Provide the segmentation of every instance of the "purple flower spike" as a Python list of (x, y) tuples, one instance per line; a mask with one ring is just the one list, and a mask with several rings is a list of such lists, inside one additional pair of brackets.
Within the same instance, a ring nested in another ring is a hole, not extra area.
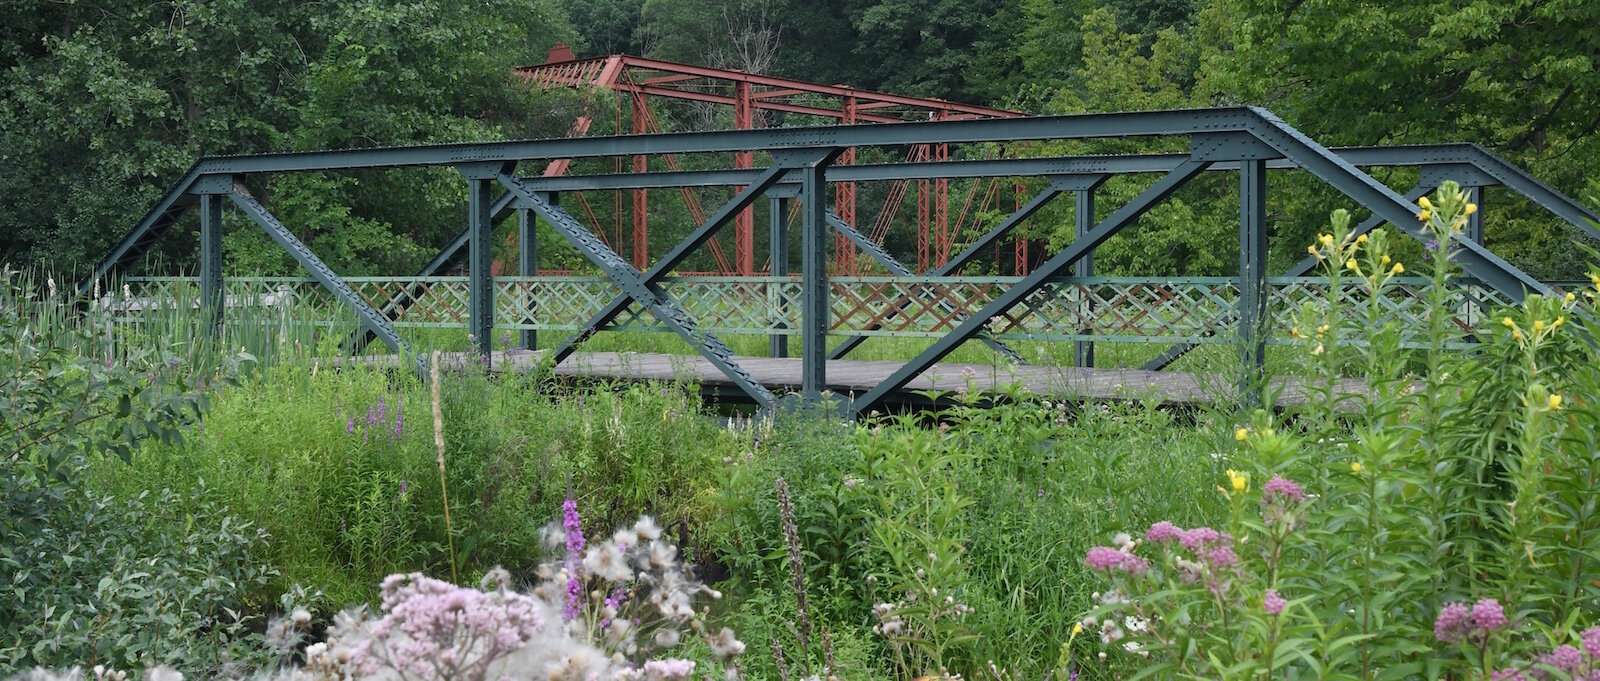
[(408, 490), (408, 486), (407, 481), (403, 479), (400, 484), (400, 496), (404, 496)]
[(378, 422), (378, 418), (374, 408), (369, 406), (366, 422), (369, 426), (374, 425)]
[(355, 433), (355, 424), (353, 418), (347, 420), (347, 432), (352, 435)]
[(378, 404), (376, 408), (376, 420), (381, 421), (385, 419), (386, 403), (384, 396), (380, 396)]
[(563, 528), (566, 533), (566, 550), (569, 564), (575, 564), (581, 559), (581, 555), (585, 547), (585, 540), (581, 527), (581, 519), (574, 499), (568, 498), (563, 502)]

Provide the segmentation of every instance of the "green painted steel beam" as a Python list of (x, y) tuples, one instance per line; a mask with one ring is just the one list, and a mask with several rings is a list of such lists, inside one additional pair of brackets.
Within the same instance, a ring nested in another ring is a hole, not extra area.
[(241, 185), (236, 185), (235, 190), (228, 195), (235, 205), (259, 226), (309, 273), (311, 277), (356, 315), (364, 326), (399, 355), (412, 357), (419, 372), (427, 368), (426, 359), (412, 353), (409, 344), (397, 333), (389, 320), (365, 301), (288, 229), (280, 222)]

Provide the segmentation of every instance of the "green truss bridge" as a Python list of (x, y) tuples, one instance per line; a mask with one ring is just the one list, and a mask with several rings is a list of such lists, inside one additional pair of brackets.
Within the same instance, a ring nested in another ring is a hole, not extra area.
[[(1277, 276), (1266, 276), (1266, 177), (1277, 172), (1308, 173), (1370, 213), (1357, 234), (1387, 223), (1421, 241), (1414, 201), (1448, 179), (1467, 187), (1481, 206), (1484, 187), (1504, 187), (1597, 239), (1596, 214), (1480, 147), (1468, 144), (1327, 149), (1260, 108), (1218, 109), (517, 141), (200, 159), (79, 286), (82, 293), (112, 277), (126, 284), (131, 297), (118, 308), (129, 317), (191, 291), (217, 325), (246, 309), (325, 309), (325, 322), (353, 324), (352, 347), (383, 341), (398, 356), (412, 349), (406, 335), (435, 327), (465, 328), (477, 355), (448, 360), (516, 370), (553, 359), (558, 374), (619, 378), (689, 378), (767, 408), (785, 391), (816, 401), (828, 391), (848, 398), (845, 409), (856, 414), (920, 390), (1018, 382), (1039, 391), (1105, 398), (1154, 394), (1170, 401), (1198, 400), (1209, 378), (1165, 370), (1184, 353), (1203, 345), (1235, 345), (1248, 371), (1260, 372), (1268, 345), (1286, 341), (1287, 312), (1310, 299), (1352, 295), (1310, 275), (1317, 263), (1310, 257)], [(331, 270), (250, 191), (270, 174), (430, 166), (454, 168), (468, 188), (468, 224), (422, 271), (407, 276), (345, 277)], [(920, 178), (1028, 178), (1045, 187), (939, 268), (919, 273), (829, 210), (829, 185)], [(1238, 277), (1096, 277), (1093, 250), (1111, 236), (1139, 230), (1141, 215), (1208, 171), (1235, 175), (1239, 204)], [(624, 259), (559, 201), (563, 193), (735, 186), (736, 193), (644, 270)], [(1188, 140), (1189, 152), (964, 160), (833, 166), (845, 149), (929, 144), (980, 145), (1107, 138)], [(1528, 276), (1482, 246), (1484, 211), (1475, 212), (1455, 257), (1464, 274), (1452, 285), (1456, 325), (1471, 331), (1494, 307), (1557, 290)], [(1066, 194), (1075, 202), (1076, 239), (1023, 277), (968, 276), (962, 271), (1044, 206)], [(734, 216), (763, 200), (769, 204), (769, 271), (764, 277), (684, 276), (684, 263)], [(542, 177), (519, 175), (518, 165), (556, 160), (755, 152), (767, 167)], [(225, 204), (245, 215), (306, 269), (305, 278), (223, 278), (221, 228)], [(200, 215), (198, 277), (139, 277), (131, 269), (191, 208)], [(576, 352), (583, 341), (601, 332), (669, 332), (698, 353), (687, 357)], [(588, 276), (539, 275), (536, 231), (549, 229), (573, 246), (593, 267)], [(886, 272), (880, 276), (830, 275), (828, 245), (837, 234), (849, 240)], [(1095, 343), (1159, 343), (1142, 369), (1094, 369)], [(1379, 302), (1388, 316), (1412, 328), (1422, 306), (1421, 280), (1399, 278)], [(491, 255), (495, 225), (516, 219), (521, 276), (495, 276)], [(922, 348), (907, 362), (866, 362), (849, 355), (874, 337), (911, 338)], [(1119, 173), (1152, 175), (1155, 181), (1123, 205), (1096, 207), (1096, 188)], [(1002, 362), (990, 366), (940, 363), (967, 342), (986, 344)], [(1364, 168), (1416, 168), (1417, 184), (1403, 195), (1371, 177)], [(1066, 359), (1038, 349), (1051, 342), (1071, 350)], [(1292, 401), (1299, 388), (1291, 379), (1283, 386)]]

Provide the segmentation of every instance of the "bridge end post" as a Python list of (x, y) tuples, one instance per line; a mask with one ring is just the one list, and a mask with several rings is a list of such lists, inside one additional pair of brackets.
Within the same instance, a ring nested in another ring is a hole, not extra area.
[(827, 237), (828, 232), (825, 171), (826, 160), (806, 165), (801, 171), (802, 227), (802, 286), (801, 357), (802, 363), (801, 388), (807, 402), (820, 402), (826, 389), (826, 363), (828, 356), (826, 339), (830, 324), (829, 284), (827, 274)]
[(223, 252), (222, 237), (223, 225), (222, 212), (224, 195), (215, 193), (201, 194), (199, 260), (199, 273), (202, 314), (207, 334), (214, 339), (219, 339), (222, 331), (225, 311), (225, 296), (222, 264)]
[(1258, 405), (1265, 375), (1265, 353), (1270, 321), (1267, 312), (1266, 161), (1257, 159), (1240, 160), (1240, 256), (1239, 339), (1243, 373), (1239, 387), (1241, 403), (1250, 406)]

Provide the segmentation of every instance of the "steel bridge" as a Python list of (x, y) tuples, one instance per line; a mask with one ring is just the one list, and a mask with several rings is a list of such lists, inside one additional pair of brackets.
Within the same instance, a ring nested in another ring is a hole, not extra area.
[[(201, 158), (79, 286), (87, 294), (94, 281), (113, 276), (158, 289), (174, 280), (126, 278), (127, 272), (190, 208), (198, 208), (200, 228), (199, 288), (202, 305), (219, 324), (237, 296), (266, 287), (309, 295), (309, 285), (354, 314), (365, 334), (406, 355), (411, 346), (397, 329), (440, 324), (466, 326), (476, 353), (493, 354), (496, 331), (517, 333), (515, 346), (534, 348), (539, 329), (569, 332), (545, 357), (561, 364), (593, 333), (611, 330), (666, 330), (682, 338), (721, 382), (764, 408), (777, 403), (772, 383), (816, 401), (833, 386), (850, 385), (850, 413), (866, 411), (907, 389), (926, 385), (930, 369), (967, 341), (981, 341), (1020, 367), (1030, 360), (1007, 345), (1018, 340), (1071, 341), (1076, 367), (1093, 368), (1093, 343), (1120, 340), (1172, 343), (1143, 369), (1156, 373), (1200, 343), (1238, 344), (1246, 369), (1259, 377), (1274, 329), (1273, 304), (1333, 293), (1309, 274), (1316, 261), (1304, 260), (1279, 277), (1266, 276), (1268, 172), (1308, 172), (1371, 213), (1357, 234), (1388, 224), (1421, 241), (1414, 201), (1446, 180), (1458, 181), (1481, 200), (1483, 187), (1504, 186), (1598, 239), (1594, 213), (1479, 146), (1467, 144), (1327, 149), (1260, 108), (1235, 108), (577, 138)], [(331, 270), (247, 189), (262, 174), (429, 166), (455, 168), (468, 187), (467, 228), (414, 277), (346, 278)], [(1043, 178), (1046, 187), (940, 267), (916, 272), (829, 208), (829, 183), (930, 178)], [(1113, 235), (1137, 232), (1141, 216), (1203, 172), (1236, 173), (1239, 199), (1239, 272), (1237, 278), (1095, 278), (1093, 251)], [(618, 254), (561, 205), (563, 192), (712, 186), (741, 188), (671, 249), (641, 268)], [(1161, 137), (1188, 139), (1189, 153), (930, 161), (843, 166), (835, 161), (851, 148)], [(1076, 200), (1076, 239), (1023, 277), (967, 277), (961, 268), (1064, 193)], [(1473, 215), (1457, 254), (1461, 328), (1472, 328), (1487, 308), (1554, 291), (1484, 248), (1482, 209)], [(679, 277), (674, 274), (726, 224), (764, 198), (770, 206), (770, 271), (763, 277)], [(225, 202), (257, 224), (309, 272), (309, 280), (223, 280), (221, 228)], [(523, 177), (518, 166), (555, 160), (728, 153), (760, 154), (762, 168)], [(907, 363), (865, 372), (846, 358), (865, 338), (884, 335), (922, 337), (932, 342)], [(534, 233), (552, 229), (594, 266), (595, 277), (538, 277)], [(746, 368), (768, 361), (736, 354), (721, 337), (739, 333), (769, 336), (768, 355), (788, 356), (788, 339), (799, 340), (793, 375), (771, 382)], [(885, 277), (843, 277), (830, 273), (828, 244), (840, 234), (889, 273)], [(514, 215), (518, 221), (520, 277), (494, 277), (491, 258), (493, 227)], [(1136, 197), (1096, 218), (1096, 188), (1116, 174), (1153, 174), (1159, 177)], [(1419, 167), (1418, 185), (1402, 195), (1362, 171), (1374, 167)], [(1398, 287), (1386, 306), (1402, 320), (1418, 303), (1415, 280)], [(466, 252), (466, 277), (435, 277), (439, 267)], [(791, 243), (799, 246), (800, 273), (788, 272)], [(783, 218), (793, 210), (800, 216), (797, 240)], [(830, 368), (855, 374), (830, 382)]]

